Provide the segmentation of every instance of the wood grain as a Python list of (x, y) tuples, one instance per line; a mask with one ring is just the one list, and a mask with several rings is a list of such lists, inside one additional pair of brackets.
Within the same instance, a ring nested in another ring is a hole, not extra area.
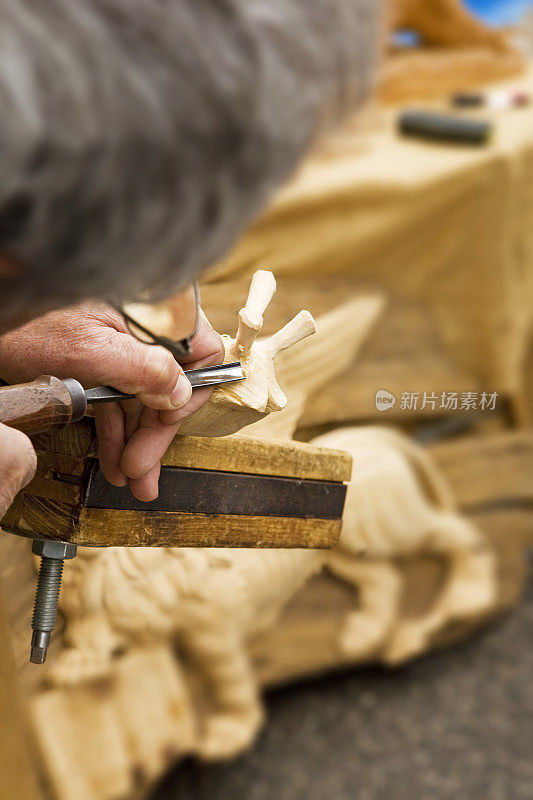
[(70, 541), (76, 526), (80, 508), (79, 504), (71, 504), (48, 498), (36, 496), (21, 492), (16, 497), (13, 503), (2, 519), (2, 527), (6, 530), (30, 537), (38, 536), (66, 542)]
[(94, 420), (85, 417), (80, 422), (63, 429), (45, 434), (37, 435), (31, 438), (36, 451), (43, 451), (50, 454), (59, 454), (63, 456), (69, 456), (75, 459), (83, 459), (87, 457), (96, 457), (99, 453)]
[[(298, 477), (303, 479), (348, 482), (351, 475), (351, 458), (345, 453), (293, 442), (279, 441), (267, 441), (258, 437), (236, 434), (231, 436), (213, 438), (177, 435), (162, 458), (161, 465), (287, 477)], [(93, 420), (86, 419), (66, 429), (32, 439), (39, 458), (39, 473), (57, 472), (81, 477), (87, 468), (87, 459), (98, 456), (97, 443)]]
[(232, 516), (217, 516), (171, 512), (114, 511), (83, 508), (80, 514), (79, 522), (68, 540), (79, 545), (100, 546), (130, 546), (187, 547), (292, 548), (326, 548), (334, 546), (339, 540), (341, 520), (312, 520), (276, 517)]
[(166, 466), (216, 470), (252, 474), (337, 482), (346, 482), (350, 480), (352, 465), (351, 458), (347, 453), (310, 446), (303, 446), (295, 442), (284, 442), (266, 441), (260, 438), (241, 435), (217, 438), (193, 437), (182, 437), (178, 435), (163, 457), (161, 465)]

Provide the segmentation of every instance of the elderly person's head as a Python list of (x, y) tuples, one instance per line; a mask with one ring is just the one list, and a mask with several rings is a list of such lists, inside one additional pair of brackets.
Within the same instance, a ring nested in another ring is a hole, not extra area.
[(146, 290), (158, 294), (172, 290), (222, 255), (275, 189), (287, 177), (322, 126), (344, 106), (360, 98), (368, 86), (374, 54), (379, 3), (375, 0), (51, 0), (38, 4), (22, 0), (3, 0), (0, 6), (0, 237), (1, 317), (87, 298), (136, 299)]

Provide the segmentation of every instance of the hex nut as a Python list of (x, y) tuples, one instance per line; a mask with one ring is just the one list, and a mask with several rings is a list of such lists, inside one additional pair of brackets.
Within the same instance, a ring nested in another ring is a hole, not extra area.
[(77, 547), (75, 544), (51, 540), (34, 539), (32, 549), (33, 554), (43, 557), (54, 559), (71, 559), (75, 557), (77, 552)]

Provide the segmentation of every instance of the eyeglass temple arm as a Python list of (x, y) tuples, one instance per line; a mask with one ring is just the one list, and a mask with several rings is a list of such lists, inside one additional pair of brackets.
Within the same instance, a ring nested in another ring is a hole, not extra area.
[(162, 346), (170, 352), (176, 358), (189, 355), (191, 351), (190, 341), (191, 337), (179, 341), (175, 341), (163, 336), (157, 335), (134, 319), (122, 309), (117, 309), (124, 318), (128, 325), (132, 325), (140, 330), (140, 331), (151, 339), (153, 344)]

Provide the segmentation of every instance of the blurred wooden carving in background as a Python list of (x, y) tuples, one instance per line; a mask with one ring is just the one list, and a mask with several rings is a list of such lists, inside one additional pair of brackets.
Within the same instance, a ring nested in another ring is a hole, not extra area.
[(387, 33), (406, 30), (415, 32), (420, 38), (420, 46), (406, 49), (390, 47), (382, 71), (379, 90), (380, 97), (387, 102), (400, 102), (412, 99), (435, 96), (510, 77), (522, 73), (526, 66), (526, 60), (510, 41), (510, 32), (490, 29), (471, 15), (460, 0), (389, 0)]

